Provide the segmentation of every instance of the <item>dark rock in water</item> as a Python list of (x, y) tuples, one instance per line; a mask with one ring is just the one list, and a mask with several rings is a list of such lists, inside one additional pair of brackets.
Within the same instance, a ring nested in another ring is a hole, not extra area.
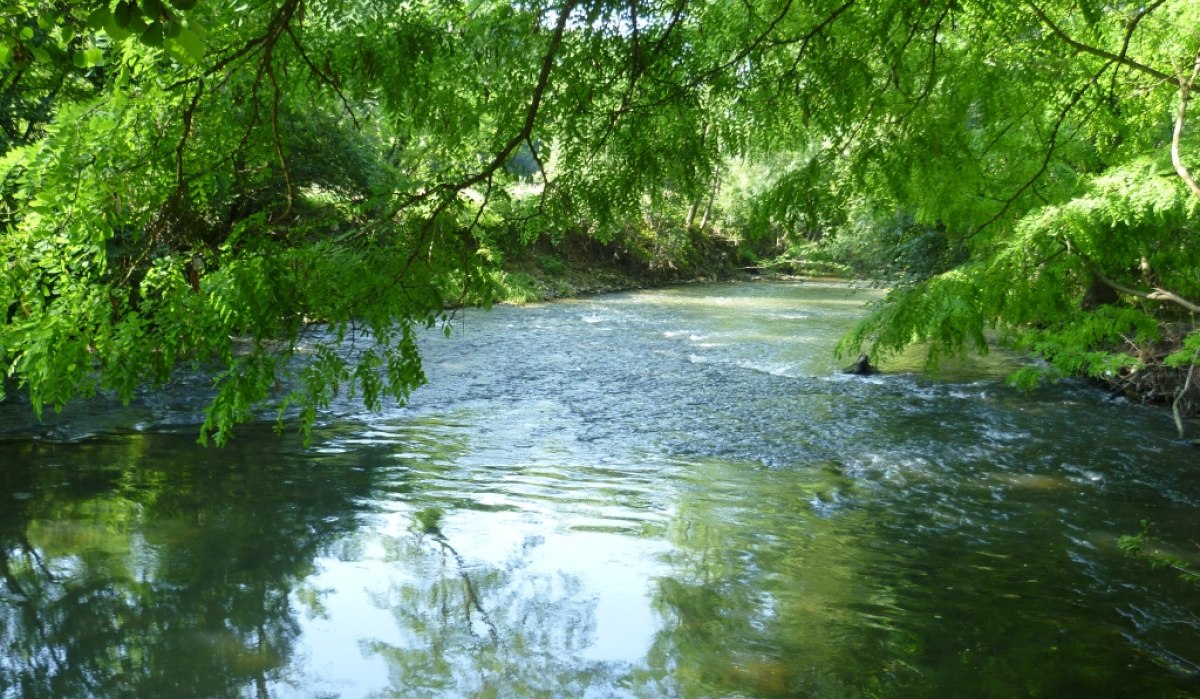
[(867, 354), (861, 354), (853, 364), (845, 369), (844, 373), (855, 375), (870, 375), (878, 373), (878, 369), (871, 364)]

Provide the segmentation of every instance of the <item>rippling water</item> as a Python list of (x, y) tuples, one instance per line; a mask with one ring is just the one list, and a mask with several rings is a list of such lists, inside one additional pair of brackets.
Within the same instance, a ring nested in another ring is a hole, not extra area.
[(1116, 539), (1152, 519), (1167, 550), (1194, 561), (1199, 494), (1195, 449), (1176, 439), (1167, 414), (1112, 402), (1096, 390), (1068, 383), (1025, 394), (1003, 385), (1016, 361), (1000, 354), (951, 366), (940, 378), (920, 377), (906, 358), (868, 379), (841, 375), (829, 349), (877, 293), (840, 285), (762, 284), (683, 287), (463, 315), (452, 338), (431, 335), (422, 342), (429, 382), (406, 407), (365, 415), (345, 403), (319, 427), (310, 447), (252, 426), (223, 451), (194, 446), (194, 396), (154, 397), (126, 409), (85, 405), (33, 430), (9, 426), (0, 473), (0, 697), (561, 697), (1200, 697), (1200, 589), (1117, 550)]

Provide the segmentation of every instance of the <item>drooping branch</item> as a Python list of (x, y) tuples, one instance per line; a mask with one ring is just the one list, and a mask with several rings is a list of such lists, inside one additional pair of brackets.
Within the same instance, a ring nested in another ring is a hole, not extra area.
[[(1140, 7), (1134, 10), (1133, 15), (1127, 20), (1121, 48), (1118, 56), (1123, 59), (1127, 56), (1132, 38), (1141, 22), (1145, 18), (1166, 2), (1166, 0), (1156, 0), (1149, 5)], [(1110, 81), (1109, 92), (1109, 100), (1116, 102), (1117, 81), (1120, 74), (1120, 70), (1114, 70)]]
[(887, 62), (891, 80), (895, 87), (903, 93), (900, 75), (902, 61), (907, 52), (908, 48), (920, 32), (922, 28), (922, 20), (929, 10), (928, 4), (923, 4), (915, 18), (912, 18), (904, 38)]
[(938, 50), (939, 46), (938, 37), (944, 23), (954, 7), (954, 3), (948, 3), (929, 31), (930, 43), (928, 63), (929, 69), (922, 91), (912, 99), (912, 103), (909, 108), (899, 119), (899, 123), (905, 122), (914, 114), (921, 104), (928, 100), (938, 80)]
[(482, 182), (489, 181), (521, 144), (530, 140), (544, 96), (550, 84), (550, 76), (561, 46), (569, 17), (579, 0), (569, 0), (560, 11), (552, 38), (545, 54), (524, 120), (521, 131), (506, 143), (482, 169), (457, 181), (443, 182), (420, 191), (406, 198), (395, 207), (388, 218), (393, 218), (402, 211), (427, 201), (438, 195), (433, 210), (425, 218), (412, 251), (406, 259), (395, 279), (395, 284), (402, 284), (412, 266), (429, 243), (429, 238), (435, 224), (463, 191)]
[(282, 92), (277, 79), (274, 63), (274, 50), (279, 40), (289, 28), (292, 18), (302, 7), (303, 0), (289, 0), (281, 9), (275, 18), (263, 44), (262, 66), (271, 84), (273, 92), (271, 121), (273, 144), (284, 180), (286, 197), (286, 206), (283, 213), (279, 216), (280, 220), (286, 218), (292, 210), (294, 194), (291, 173), (283, 147), (280, 123), (280, 116)]
[(1121, 60), (1126, 58), (1132, 37), (1141, 21), (1163, 4), (1167, 0), (1156, 0), (1149, 5), (1138, 9), (1133, 17), (1127, 22), (1126, 29), (1123, 39), (1121, 51), (1118, 55)]
[(288, 25), (286, 32), (297, 50), (302, 61), (308, 66), (310, 71), (318, 81), (328, 85), (338, 97), (342, 103), (344, 111), (350, 118), (355, 128), (361, 128), (356, 114), (352, 107), (350, 102), (342, 90), (336, 75), (327, 66), (326, 70), (320, 69), (310, 57), (292, 28)]
[(1043, 158), (1038, 170), (1008, 198), (1003, 203), (1001, 207), (996, 213), (973, 230), (968, 237), (974, 237), (1000, 219), (1020, 197), (1026, 191), (1033, 187), (1036, 183), (1047, 171), (1056, 149), (1060, 132), (1069, 114), (1076, 106), (1089, 89), (1095, 85), (1103, 74), (1115, 62), (1111, 61), (1103, 66), (1092, 76), (1090, 80), (1073, 93), (1068, 101), (1060, 111), (1051, 131)]
[(289, 215), (293, 206), (293, 185), (290, 171), (285, 153), (283, 148), (280, 125), (280, 114), (281, 92), (269, 54), (265, 59), (266, 71), (273, 89), (272, 112), (271, 116), (272, 136), (274, 147), (284, 180), (286, 197), (286, 208), (279, 217), (280, 221)]
[[(457, 181), (443, 182), (418, 192), (408, 197), (397, 206), (393, 214), (421, 203), (439, 193), (446, 197), (452, 196), (486, 180), (499, 170), (520, 145), (531, 138), (543, 100), (550, 84), (550, 76), (562, 44), (569, 16), (577, 5), (579, 0), (569, 0), (560, 11), (553, 35), (543, 59), (521, 130), (504, 144), (480, 170)], [(432, 219), (446, 207), (439, 206)]]
[[(688, 83), (687, 87), (694, 88), (712, 81), (718, 76), (731, 69), (735, 69), (756, 50), (761, 46), (767, 43), (776, 30), (778, 26), (790, 12), (793, 0), (786, 0), (782, 8), (768, 24), (765, 29), (749, 42), (729, 60), (713, 67), (699, 74)], [(850, 0), (850, 5), (855, 0)]]
[(1179, 101), (1173, 133), (1171, 152), (1172, 163), (1176, 172), (1194, 194), (1200, 198), (1200, 186), (1187, 169), (1182, 161), (1181, 152), (1182, 133), (1189, 101), (1191, 89), (1200, 75), (1200, 53), (1197, 53), (1190, 78), (1186, 78), (1181, 74), (1179, 78), (1180, 94)]
[(184, 165), (184, 159), (187, 143), (192, 133), (194, 117), (205, 87), (203, 79), (198, 82), (196, 91), (187, 105), (184, 109), (182, 122), (183, 126), (182, 134), (175, 150), (176, 160), (176, 183), (175, 198), (182, 198), (187, 188)]
[(787, 75), (795, 75), (810, 43), (817, 37), (823, 34), (825, 30), (835, 22), (838, 18), (855, 4), (857, 0), (847, 0), (803, 35), (795, 38), (773, 42), (776, 45), (793, 44), (798, 43), (799, 47)]
[[(605, 146), (614, 132), (619, 119), (633, 110), (633, 101), (640, 81), (650, 67), (656, 64), (672, 34), (680, 24), (689, 0), (681, 0), (675, 8), (667, 25), (650, 51), (643, 54), (640, 48), (635, 46), (632, 55), (629, 79), (619, 106), (610, 112), (608, 123), (593, 147), (593, 152), (597, 153)], [(636, 28), (636, 10), (633, 14)], [(632, 38), (637, 42), (637, 34)]]

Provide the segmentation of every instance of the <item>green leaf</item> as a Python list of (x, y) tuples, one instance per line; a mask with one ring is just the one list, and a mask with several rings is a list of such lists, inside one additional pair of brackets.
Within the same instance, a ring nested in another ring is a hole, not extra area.
[(197, 0), (170, 0), (171, 5), (177, 9), (184, 12), (192, 10), (197, 5)]
[(152, 20), (157, 20), (166, 16), (169, 14), (160, 0), (141, 0), (140, 4), (144, 15)]
[(127, 27), (132, 34), (141, 34), (149, 27), (143, 15), (135, 13), (131, 16)]
[(128, 28), (131, 20), (134, 15), (134, 4), (129, 0), (122, 0), (116, 6), (113, 12), (113, 18), (117, 26), (123, 29)]
[(105, 26), (112, 16), (111, 12), (107, 6), (101, 6), (88, 15), (86, 22), (89, 29), (98, 30)]
[(103, 63), (105, 52), (97, 47), (91, 47), (81, 51), (75, 52), (72, 57), (76, 65), (83, 68), (93, 67)]
[(115, 16), (109, 16), (104, 27), (104, 31), (115, 41), (123, 41), (132, 35), (130, 30), (118, 23)]
[(1081, 12), (1086, 22), (1089, 27), (1095, 27), (1103, 21), (1103, 15), (1101, 9), (1094, 0), (1080, 0), (1079, 4)]
[(193, 62), (198, 62), (202, 60), (205, 54), (205, 43), (198, 34), (188, 27), (182, 27), (177, 35), (172, 41), (180, 47)]
[(141, 41), (145, 44), (157, 48), (162, 48), (164, 44), (164, 38), (163, 25), (158, 22), (154, 22), (141, 34)]

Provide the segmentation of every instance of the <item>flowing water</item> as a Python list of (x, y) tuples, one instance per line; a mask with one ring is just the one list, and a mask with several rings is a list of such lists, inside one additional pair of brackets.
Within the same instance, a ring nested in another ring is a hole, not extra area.
[(1069, 383), (1022, 394), (1002, 382), (1016, 361), (1003, 355), (957, 364), (937, 378), (922, 377), (903, 359), (879, 377), (842, 376), (829, 350), (878, 292), (837, 285), (760, 283), (673, 288), (463, 315), (450, 339), (431, 333), (422, 343), (430, 383), (408, 405), (369, 415), (346, 404), (317, 427), (312, 444), (250, 425), (225, 449), (196, 447), (194, 413), (202, 384), (121, 407), (97, 401), (30, 427), (20, 406), (3, 406), (0, 481), (0, 697), (1200, 697), (1200, 588), (1117, 549), (1117, 539), (1151, 520), (1164, 550), (1194, 563), (1200, 496), (1196, 448), (1176, 438), (1167, 413), (1111, 401), (1100, 391)]

